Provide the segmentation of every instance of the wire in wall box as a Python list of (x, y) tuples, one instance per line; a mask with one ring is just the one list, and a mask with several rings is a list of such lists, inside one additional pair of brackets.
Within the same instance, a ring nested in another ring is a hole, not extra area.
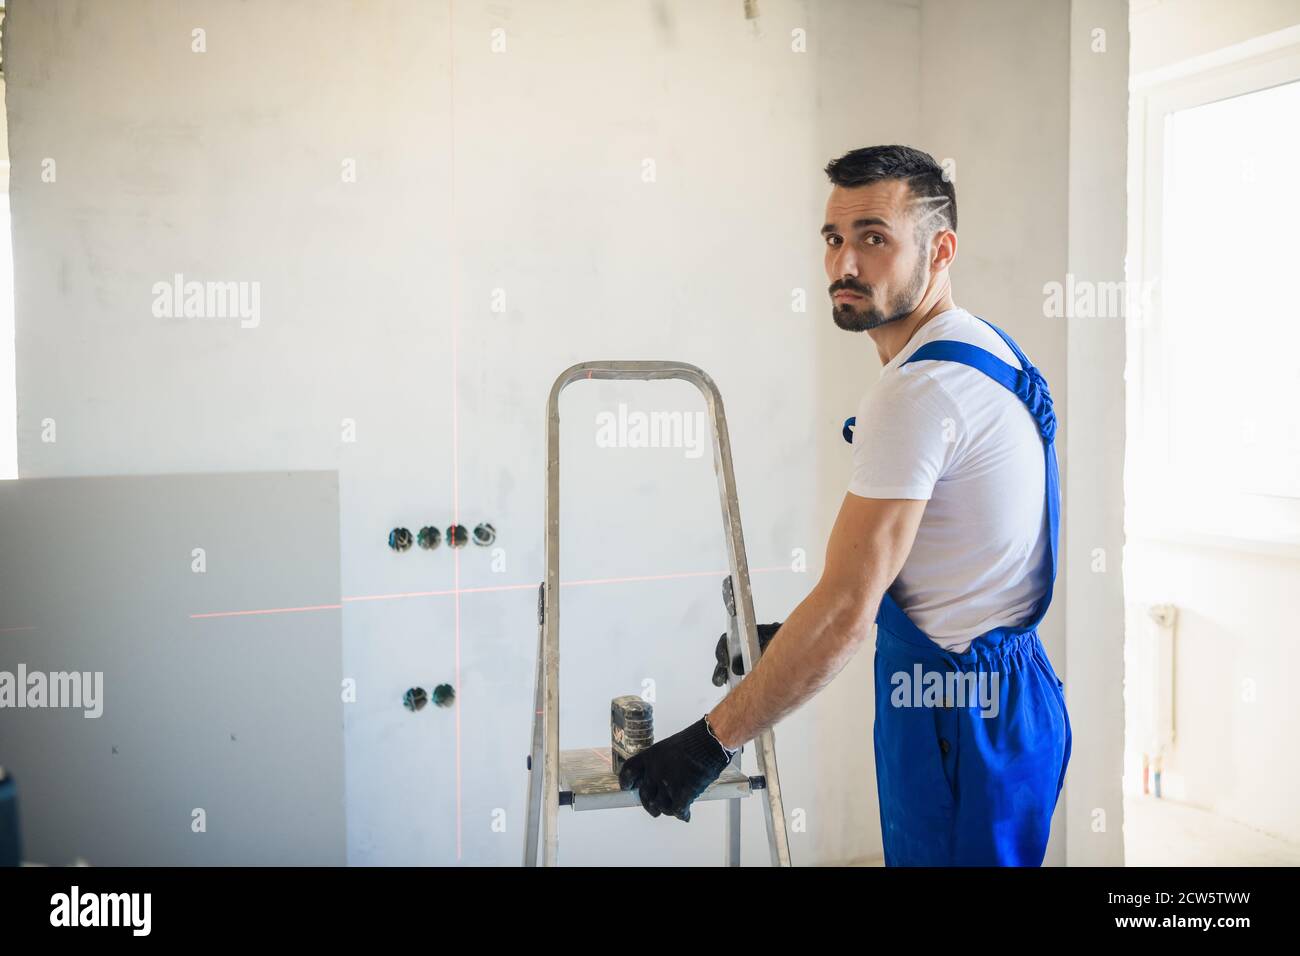
[(421, 528), (418, 534), (417, 542), (422, 549), (429, 550), (436, 549), (439, 545), (441, 541), (441, 532), (437, 527), (431, 526), (426, 526)]
[(490, 523), (484, 522), (475, 527), (473, 533), (473, 540), (476, 545), (485, 546), (491, 545), (495, 541), (496, 534), (494, 526)]
[(392, 529), (388, 538), (388, 546), (399, 553), (409, 550), (412, 545), (414, 540), (409, 530), (403, 527)]
[(415, 687), (407, 690), (403, 696), (403, 706), (414, 712), (422, 709), (428, 703), (428, 694), (423, 688)]
[(653, 705), (637, 695), (615, 697), (611, 703), (611, 762), (613, 773), (619, 773), (627, 759), (650, 747), (654, 743), (653, 724)]
[(463, 525), (453, 524), (448, 526), (445, 537), (448, 545), (453, 548), (458, 548), (463, 546), (467, 543), (468, 537), (468, 533)]

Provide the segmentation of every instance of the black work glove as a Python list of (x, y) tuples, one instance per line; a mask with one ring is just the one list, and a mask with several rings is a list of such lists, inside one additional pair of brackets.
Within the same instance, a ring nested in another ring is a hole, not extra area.
[(717, 778), (730, 762), (727, 753), (710, 731), (702, 717), (699, 721), (629, 758), (622, 767), (619, 776), (620, 790), (637, 788), (642, 806), (655, 818), (664, 813), (686, 822), (690, 822), (690, 805)]
[[(717, 663), (712, 680), (713, 685), (721, 687), (727, 683), (727, 645), (728, 635), (724, 633), (720, 638), (715, 651), (715, 655)], [(760, 624), (756, 626), (760, 650), (760, 656), (765, 650), (773, 637), (782, 625), (782, 621), (771, 624)], [(737, 676), (743, 676), (744, 672), (742, 655), (737, 654), (732, 658), (731, 665), (733, 673)]]

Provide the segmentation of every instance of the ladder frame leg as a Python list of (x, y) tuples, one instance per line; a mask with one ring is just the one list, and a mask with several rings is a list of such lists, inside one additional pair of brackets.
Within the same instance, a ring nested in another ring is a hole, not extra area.
[[(736, 619), (733, 580), (729, 574), (723, 581), (722, 589), (724, 606), (727, 611), (726, 685), (730, 693), (740, 681), (731, 668), (731, 662), (740, 652), (741, 642)], [(741, 825), (742, 805), (740, 800), (728, 801), (724, 843), (724, 866), (740, 867), (741, 845)], [(732, 760), (738, 768), (743, 762), (744, 746)]]
[[(776, 774), (774, 735), (769, 729), (755, 740), (760, 774), (765, 778), (767, 784), (763, 809), (773, 866), (791, 866), (791, 860), (779, 781)], [(750, 674), (759, 654), (755, 626), (754, 645), (750, 648), (746, 641), (741, 640), (737, 617), (738, 606), (732, 580), (729, 576), (723, 583), (723, 597), (729, 616), (727, 663), (727, 691), (733, 690), (744, 679), (734, 674), (730, 663), (737, 654), (741, 654), (745, 674)], [(736, 759), (742, 759), (744, 747)], [(737, 848), (737, 862), (729, 865), (739, 865)], [(771, 768), (770, 776), (765, 768)], [(752, 605), (750, 619), (753, 620)]]
[(542, 616), (544, 604), (544, 584), (539, 586), (539, 612), (537, 667), (535, 679), (534, 712), (532, 716), (532, 739), (528, 767), (528, 784), (526, 797), (527, 817), (523, 866), (528, 867), (536, 866), (541, 812), (542, 776), (540, 769), (542, 756), (542, 723), (540, 719), (543, 712), (544, 697), (543, 640)]
[[(727, 801), (724, 837), (724, 865), (730, 867), (739, 867), (741, 859), (741, 821), (742, 799), (732, 799)], [(734, 759), (736, 763), (740, 762), (742, 755), (738, 753)]]

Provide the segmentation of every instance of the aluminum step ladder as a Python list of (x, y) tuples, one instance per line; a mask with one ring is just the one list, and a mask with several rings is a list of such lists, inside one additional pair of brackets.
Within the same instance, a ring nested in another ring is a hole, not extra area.
[[(542, 865), (553, 866), (558, 863), (558, 810), (565, 805), (576, 811), (641, 806), (636, 790), (620, 791), (617, 774), (613, 773), (608, 747), (559, 751), (559, 638), (560, 610), (559, 525), (559, 396), (573, 381), (591, 379), (640, 380), (681, 379), (693, 383), (705, 396), (712, 425), (714, 456), (730, 570), (723, 583), (724, 604), (728, 612), (728, 658), (741, 655), (748, 674), (759, 655), (750, 581), (745, 552), (728, 434), (722, 400), (714, 381), (702, 370), (686, 363), (662, 361), (604, 361), (575, 364), (557, 377), (548, 397), (545, 531), (546, 567), (538, 598), (538, 650), (531, 750), (528, 760), (528, 815), (523, 865), (537, 866), (540, 845)], [(740, 866), (740, 800), (757, 791), (766, 796), (763, 805), (772, 865), (789, 866), (791, 861), (772, 732), (769, 728), (757, 738), (758, 776), (746, 776), (741, 766), (743, 750), (696, 801), (729, 800), (724, 839), (724, 863), (731, 866)], [(728, 691), (740, 682), (728, 666)]]

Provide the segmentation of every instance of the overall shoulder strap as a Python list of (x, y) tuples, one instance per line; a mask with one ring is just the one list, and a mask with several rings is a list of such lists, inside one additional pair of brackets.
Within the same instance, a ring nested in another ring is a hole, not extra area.
[(1044, 441), (1049, 444), (1053, 442), (1057, 426), (1052, 398), (1045, 379), (1009, 336), (991, 323), (981, 319), (998, 333), (1017, 357), (1022, 367), (1017, 369), (983, 348), (969, 343), (949, 340), (938, 340), (924, 343), (903, 364), (924, 360), (942, 360), (958, 362), (978, 369), (1016, 395), (1026, 406), (1035, 420)]
[[(1025, 373), (1014, 368), (996, 356), (981, 347), (968, 343), (950, 340), (937, 340), (923, 344), (903, 364), (925, 360), (936, 360), (953, 361), (973, 367), (987, 375), (1023, 400), (1021, 379), (1025, 377)], [(842, 431), (845, 442), (852, 443), (856, 416), (846, 419)]]
[(925, 360), (938, 360), (953, 361), (973, 367), (983, 372), (1014, 393), (1017, 391), (1017, 376), (1018, 370), (983, 348), (969, 343), (949, 340), (935, 340), (920, 346), (904, 364)]
[[(921, 345), (903, 364), (925, 360), (953, 361), (976, 368), (1012, 392), (1026, 405), (1037, 423), (1043, 440), (1050, 444), (1054, 439), (1057, 423), (1051, 396), (1046, 382), (1037, 368), (1031, 364), (1014, 340), (999, 328), (981, 318), (991, 328), (998, 334), (1013, 352), (1022, 367), (1017, 369), (985, 349), (970, 343), (951, 340), (935, 340)], [(842, 432), (846, 442), (852, 443), (855, 416), (845, 420)]]

